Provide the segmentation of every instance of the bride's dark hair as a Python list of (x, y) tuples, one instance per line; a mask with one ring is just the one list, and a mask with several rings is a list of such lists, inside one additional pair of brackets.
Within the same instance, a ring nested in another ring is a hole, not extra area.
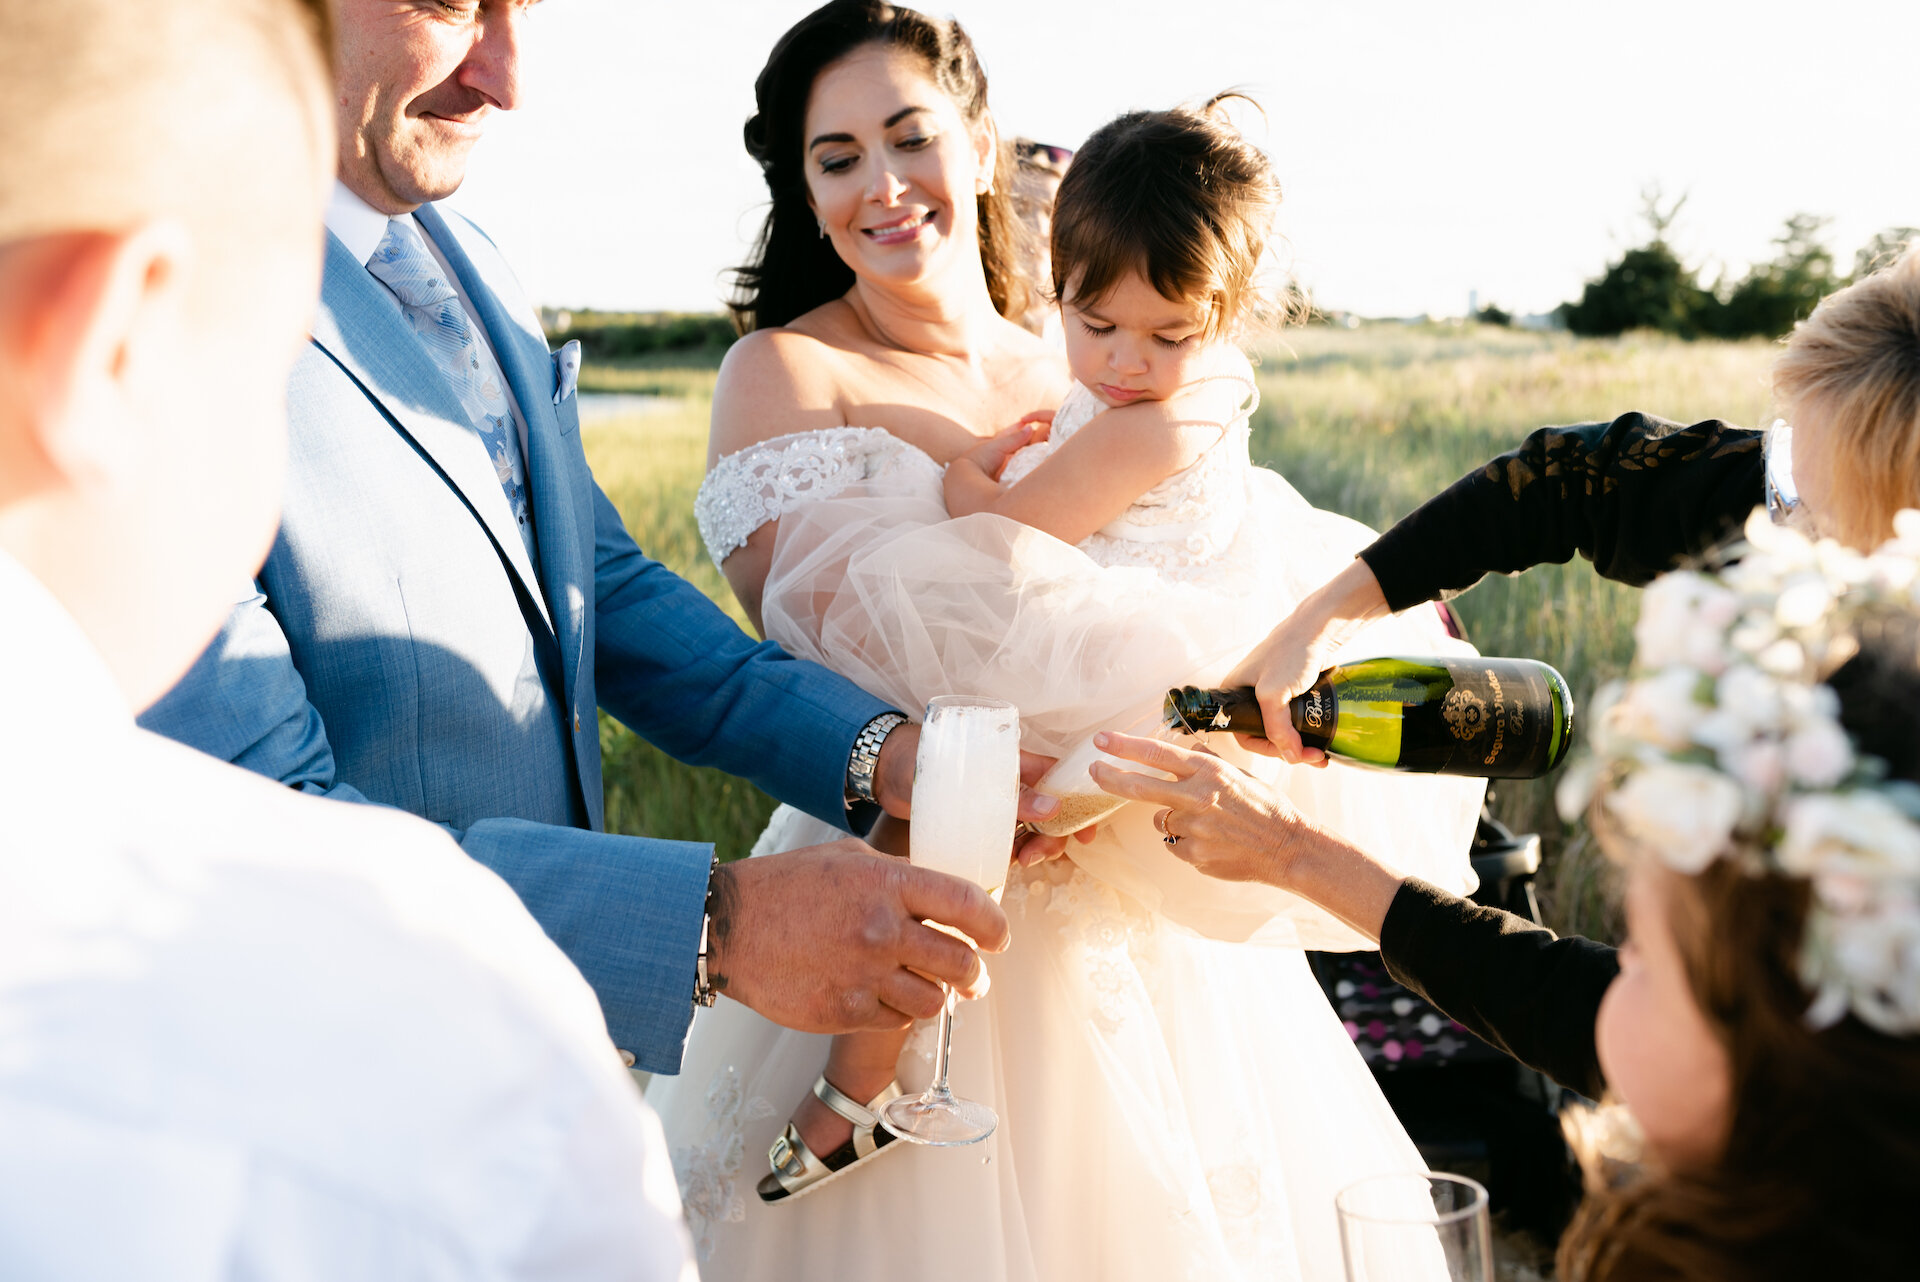
[[(938, 19), (876, 0), (833, 0), (799, 21), (779, 39), (755, 84), (756, 110), (743, 129), (747, 152), (762, 166), (772, 202), (749, 262), (734, 271), (734, 296), (728, 304), (740, 332), (781, 325), (849, 291), (855, 276), (827, 239), (821, 238), (807, 195), (804, 136), (805, 112), (815, 81), (824, 69), (865, 45), (878, 44), (916, 56), (931, 80), (951, 98), (969, 123), (978, 124), (987, 113), (987, 80), (969, 36), (956, 21)], [(989, 293), (1001, 315), (1019, 315), (1026, 306), (1026, 288), (1018, 273), (1020, 225), (1011, 202), (1013, 159), (1007, 143), (997, 146), (990, 192), (978, 197), (979, 245)]]

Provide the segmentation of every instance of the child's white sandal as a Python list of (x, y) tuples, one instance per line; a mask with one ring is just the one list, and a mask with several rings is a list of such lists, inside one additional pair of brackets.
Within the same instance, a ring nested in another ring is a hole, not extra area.
[(887, 1102), (904, 1094), (897, 1080), (892, 1082), (864, 1106), (836, 1088), (822, 1074), (813, 1085), (813, 1094), (829, 1109), (854, 1125), (852, 1138), (823, 1159), (811, 1151), (791, 1121), (769, 1149), (771, 1172), (757, 1183), (758, 1197), (771, 1205), (791, 1201), (810, 1193), (892, 1147), (897, 1138), (883, 1123), (878, 1113)]

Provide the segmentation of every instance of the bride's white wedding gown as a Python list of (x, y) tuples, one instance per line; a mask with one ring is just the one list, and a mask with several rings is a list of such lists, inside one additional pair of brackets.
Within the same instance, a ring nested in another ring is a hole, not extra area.
[[(972, 1148), (930, 1149), (897, 1142), (855, 1172), (797, 1201), (769, 1208), (753, 1192), (770, 1144), (827, 1059), (828, 1038), (788, 1031), (726, 1001), (696, 1018), (681, 1074), (652, 1082), (707, 1279), (1000, 1282), (1337, 1279), (1343, 1276), (1333, 1195), (1359, 1177), (1423, 1165), (1308, 969), (1302, 950), (1368, 946), (1331, 917), (1280, 890), (1205, 879), (1172, 856), (1151, 827), (1152, 808), (1128, 805), (1064, 860), (1012, 875), (1004, 897), (1013, 943), (990, 963), (991, 994), (959, 1009), (951, 1084), (1000, 1114), (997, 1134)], [(1249, 466), (1245, 412), (1209, 452), (1077, 549), (1000, 517), (945, 519), (938, 464), (879, 428), (848, 427), (776, 438), (719, 461), (697, 503), (703, 537), (718, 562), (766, 520), (782, 521), (762, 609), (769, 636), (910, 710), (938, 692), (991, 693), (1021, 706), (1026, 746), (1058, 755), (1101, 726), (1124, 726), (1155, 709), (1169, 684), (1217, 682), (1306, 592), (1342, 567), (1373, 536), (1363, 526), (1312, 508), (1276, 474)], [(1464, 892), (1472, 887), (1466, 854), (1484, 785), (1476, 781), (1292, 768), (1246, 755), (1217, 735), (1211, 746), (1279, 782), (1305, 812), (1417, 874)], [(1427, 610), (1371, 628), (1353, 654), (1462, 652)], [(1077, 385), (1056, 418), (1052, 440), (1016, 455), (1008, 476), (1022, 475), (1102, 408)], [(755, 848), (756, 855), (832, 839), (836, 830), (782, 806)], [(932, 1022), (917, 1027), (899, 1063), (902, 1085), (917, 1092), (930, 1074)]]

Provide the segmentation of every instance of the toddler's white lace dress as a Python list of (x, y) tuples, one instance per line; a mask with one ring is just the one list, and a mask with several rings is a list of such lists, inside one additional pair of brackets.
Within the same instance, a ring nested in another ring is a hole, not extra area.
[[(1366, 947), (1346, 926), (1284, 891), (1205, 879), (1172, 856), (1151, 827), (1152, 808), (1127, 805), (1066, 860), (1012, 875), (1004, 897), (1013, 944), (989, 963), (993, 990), (957, 1017), (952, 1086), (997, 1110), (1000, 1130), (977, 1147), (932, 1150), (897, 1142), (858, 1172), (793, 1204), (765, 1207), (753, 1192), (769, 1145), (826, 1060), (827, 1038), (787, 1031), (730, 1002), (697, 1017), (680, 1076), (654, 1079), (648, 1096), (663, 1118), (707, 1279), (1000, 1282), (1339, 1279), (1342, 1274), (1333, 1196), (1367, 1174), (1422, 1166), (1310, 972), (1301, 950)], [(1020, 705), (1027, 746), (1054, 754), (1153, 712), (1169, 684), (1217, 682), (1305, 593), (1340, 569), (1373, 535), (1359, 524), (1312, 508), (1278, 476), (1247, 461), (1247, 407), (1212, 449), (1077, 548), (992, 515), (946, 520), (938, 464), (880, 428), (848, 427), (776, 438), (721, 460), (703, 483), (697, 510), (709, 553), (721, 561), (765, 521), (781, 520), (762, 610), (770, 637), (910, 710), (945, 691), (992, 694)], [(1283, 767), (1215, 737), (1211, 746), (1279, 781), (1307, 814), (1450, 889), (1471, 889), (1466, 853), (1484, 786), (1475, 781)], [(1462, 652), (1427, 610), (1379, 624), (1354, 645), (1356, 654)], [(1077, 385), (1056, 416), (1051, 440), (1016, 454), (1007, 477), (1022, 476), (1102, 409)], [(782, 806), (754, 854), (830, 840), (837, 831)], [(902, 1085), (917, 1092), (931, 1071), (931, 1022), (917, 1029), (899, 1063)]]

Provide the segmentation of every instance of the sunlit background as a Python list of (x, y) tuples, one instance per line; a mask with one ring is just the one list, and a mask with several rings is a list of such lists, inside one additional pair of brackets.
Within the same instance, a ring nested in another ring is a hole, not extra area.
[[(1517, 313), (1550, 311), (1643, 234), (1640, 192), (1650, 184), (1689, 198), (1669, 238), (1706, 281), (1766, 258), (1786, 216), (1803, 211), (1833, 218), (1827, 235), (1842, 273), (1876, 230), (1920, 223), (1920, 96), (1913, 92), (1920, 52), (1920, 5), (1910, 0), (1833, 0), (1819, 4), (1623, 0), (1605, 4), (1102, 0), (970, 0), (957, 11), (983, 54), (1002, 131), (1071, 146), (1119, 110), (1168, 105), (1235, 85), (1253, 89), (1272, 117), (1265, 140), (1288, 192), (1284, 224), (1296, 273), (1321, 305), (1375, 316), (1464, 314), (1470, 295)], [(739, 141), (754, 78), (778, 34), (812, 6), (788, 1), (543, 0), (529, 24), (526, 107), (497, 118), (455, 203), (498, 239), (537, 302), (558, 306), (712, 311), (757, 226), (764, 190)]]

